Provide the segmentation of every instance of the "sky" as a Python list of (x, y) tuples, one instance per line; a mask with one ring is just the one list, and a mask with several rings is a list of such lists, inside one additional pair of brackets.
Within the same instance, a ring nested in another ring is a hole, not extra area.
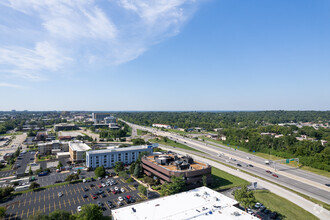
[(0, 4), (0, 110), (62, 110), (115, 111), (182, 111), (217, 110), (330, 110), (330, 1), (325, 0), (137, 0), (1, 0)]

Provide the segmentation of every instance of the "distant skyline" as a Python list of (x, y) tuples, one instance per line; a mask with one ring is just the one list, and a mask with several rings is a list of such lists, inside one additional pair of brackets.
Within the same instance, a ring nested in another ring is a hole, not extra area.
[(0, 4), (0, 111), (21, 110), (35, 110), (138, 111), (242, 111), (275, 110), (330, 110), (330, 0), (272, 0), (268, 1), (256, 0), (140, 0), (133, 1), (123, 0), (70, 0), (2, 0)]

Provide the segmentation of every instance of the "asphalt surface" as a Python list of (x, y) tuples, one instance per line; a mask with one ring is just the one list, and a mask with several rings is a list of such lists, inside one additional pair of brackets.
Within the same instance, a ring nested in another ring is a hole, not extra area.
[[(49, 188), (34, 192), (25, 193), (14, 198), (1, 205), (7, 207), (8, 219), (25, 219), (39, 211), (47, 214), (56, 210), (65, 210), (74, 214), (78, 212), (76, 207), (86, 204), (97, 204), (97, 201), (102, 202), (105, 208), (103, 212), (105, 216), (111, 214), (111, 208), (105, 203), (110, 200), (113, 204), (117, 204), (119, 195), (123, 197), (129, 195), (136, 200), (142, 197), (138, 194), (137, 186), (138, 182), (126, 183), (121, 178), (115, 177), (113, 179), (118, 183), (114, 186), (107, 187), (100, 189), (104, 192), (105, 198), (98, 197), (95, 201), (91, 198), (91, 194), (97, 192), (100, 188), (96, 185), (102, 181), (106, 183), (106, 179), (99, 180), (91, 182), (71, 184)], [(107, 189), (115, 186), (126, 189), (124, 193), (114, 194), (107, 192)], [(57, 196), (59, 192), (63, 193), (62, 197)], [(88, 191), (84, 191), (84, 187), (88, 187)], [(123, 201), (124, 206), (127, 205), (126, 201)], [(88, 196), (87, 198), (83, 198), (84, 194)], [(91, 187), (90, 184), (94, 184), (95, 186)], [(156, 197), (159, 195), (153, 195)], [(114, 209), (119, 207), (115, 207)]]
[[(251, 161), (258, 163), (264, 167), (265, 165), (264, 163), (265, 159), (240, 151), (236, 150), (236, 151), (223, 145), (219, 146), (215, 146), (197, 141), (187, 138), (185, 138), (179, 135), (166, 132), (159, 131), (155, 129), (147, 128), (141, 126), (133, 125), (140, 129), (147, 130), (161, 136), (166, 136), (178, 142), (186, 145), (193, 148), (204, 152), (210, 157), (224, 163), (228, 163), (242, 169), (259, 176), (304, 194), (330, 204), (330, 195), (329, 191), (319, 188), (313, 185), (307, 184), (304, 182), (281, 175), (277, 178), (267, 173), (265, 169), (256, 166), (252, 167), (246, 167), (247, 163), (243, 163), (243, 162), (239, 160), (235, 161), (230, 160), (227, 156), (218, 157), (216, 151), (220, 153), (224, 153), (228, 155), (234, 155), (241, 158), (245, 161), (247, 156), (251, 158)], [(276, 167), (280, 169), (284, 172), (291, 172), (289, 173), (298, 177), (303, 177), (308, 180), (310, 179), (317, 183), (329, 183), (330, 179), (322, 176), (283, 165), (279, 165)], [(241, 164), (243, 167), (238, 167), (237, 163)], [(133, 124), (127, 123), (131, 126)], [(198, 154), (197, 151), (193, 153)], [(271, 168), (269, 165), (269, 171)]]

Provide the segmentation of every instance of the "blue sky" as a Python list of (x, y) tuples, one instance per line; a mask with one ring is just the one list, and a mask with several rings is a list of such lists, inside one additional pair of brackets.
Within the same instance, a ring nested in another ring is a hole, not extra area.
[(97, 1), (89, 0), (2, 0), (0, 6), (0, 110), (109, 110), (308, 110), (330, 110), (330, 1), (326, 0), (175, 0), (101, 0)]

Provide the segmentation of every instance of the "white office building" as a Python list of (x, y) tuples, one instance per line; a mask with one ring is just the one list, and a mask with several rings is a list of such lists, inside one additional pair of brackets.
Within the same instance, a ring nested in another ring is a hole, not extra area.
[(149, 152), (151, 155), (154, 147), (158, 147), (158, 144), (152, 144), (150, 145), (135, 146), (120, 148), (112, 148), (100, 150), (96, 150), (88, 151), (86, 153), (86, 166), (91, 168), (95, 168), (101, 166), (103, 166), (107, 168), (113, 167), (117, 161), (121, 161), (125, 164), (129, 164), (137, 160), (139, 156), (142, 152)]
[(190, 219), (199, 220), (217, 220), (221, 219), (230, 220), (257, 220), (259, 219), (236, 207), (238, 202), (218, 192), (206, 187), (201, 187), (185, 192), (179, 193), (169, 196), (159, 198), (135, 204), (112, 210), (112, 220), (124, 220), (128, 219), (133, 220), (152, 220), (156, 219), (169, 220), (180, 220), (184, 219), (186, 220)]

